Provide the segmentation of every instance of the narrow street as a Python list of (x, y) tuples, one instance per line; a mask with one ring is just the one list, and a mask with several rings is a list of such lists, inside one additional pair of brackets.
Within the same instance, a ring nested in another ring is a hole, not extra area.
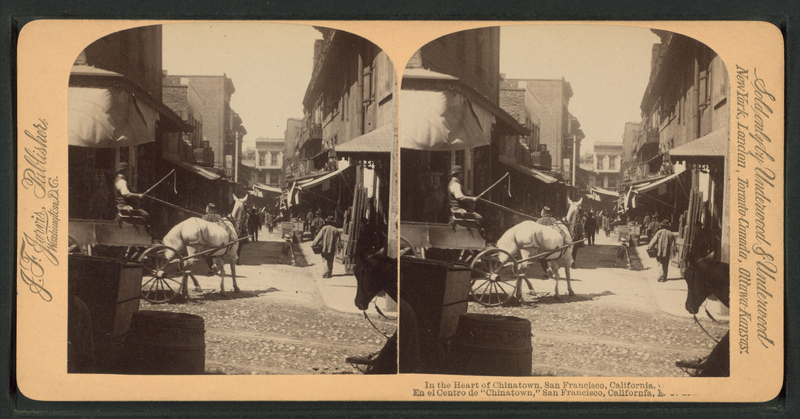
[[(675, 366), (675, 361), (697, 359), (708, 355), (716, 343), (703, 332), (683, 306), (686, 296), (686, 284), (676, 267), (670, 267), (668, 282), (657, 283), (658, 270), (655, 260), (647, 257), (644, 244), (631, 253), (632, 269), (626, 269), (622, 263), (615, 269), (614, 262), (618, 246), (616, 233), (607, 237), (602, 232), (596, 236), (596, 244), (579, 249), (576, 268), (571, 270), (573, 297), (566, 296), (567, 290), (562, 267), (559, 288), (562, 302), (553, 297), (554, 280), (542, 280), (542, 269), (536, 264), (529, 269), (529, 276), (537, 294), (527, 294), (527, 287), (522, 285), (526, 303), (520, 306), (487, 308), (471, 301), (468, 312), (513, 316), (530, 320), (532, 327), (533, 375), (575, 376), (680, 377), (688, 375)], [(708, 309), (721, 324), (712, 322), (701, 309), (697, 317), (705, 329), (718, 340), (728, 331), (727, 315), (720, 314), (716, 302), (709, 302)]]
[[(334, 263), (334, 276), (330, 279), (321, 279), (323, 269), (319, 256), (311, 254), (309, 241), (300, 245), (306, 251), (295, 251), (297, 267), (289, 265), (291, 258), (281, 253), (284, 243), (277, 228), (272, 234), (262, 227), (258, 242), (251, 242), (242, 247), (241, 264), (236, 267), (239, 293), (233, 292), (230, 276), (226, 276), (225, 289), (228, 295), (226, 299), (219, 294), (219, 276), (207, 276), (207, 269), (203, 261), (196, 263), (193, 270), (204, 292), (196, 292), (190, 284), (190, 299), (188, 303), (155, 305), (142, 300), (141, 310), (159, 310), (194, 314), (204, 318), (206, 351), (205, 365), (207, 374), (351, 374), (360, 372), (345, 362), (345, 357), (367, 355), (380, 350), (386, 340), (363, 316), (353, 303), (356, 287), (353, 275), (345, 275), (342, 264)], [(384, 333), (391, 335), (396, 329), (395, 322), (381, 317), (372, 308), (369, 319)], [(337, 304), (330, 303), (342, 311), (331, 308), (325, 304), (326, 300), (337, 299)], [(397, 313), (385, 313), (393, 318)], [(326, 292), (333, 285), (336, 289)]]

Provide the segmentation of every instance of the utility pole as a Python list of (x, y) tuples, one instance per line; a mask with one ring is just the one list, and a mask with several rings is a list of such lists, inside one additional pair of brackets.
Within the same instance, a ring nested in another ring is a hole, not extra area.
[(577, 137), (577, 134), (573, 134), (572, 151), (572, 183), (574, 190), (574, 194), (573, 199), (578, 199), (577, 180), (577, 160), (579, 144), (579, 141)]

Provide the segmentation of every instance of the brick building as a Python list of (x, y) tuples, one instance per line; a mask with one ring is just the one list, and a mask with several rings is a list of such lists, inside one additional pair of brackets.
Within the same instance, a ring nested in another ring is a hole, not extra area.
[(235, 93), (235, 88), (232, 80), (224, 74), (220, 76), (214, 75), (168, 75), (167, 80), (179, 80), (183, 84), (191, 85), (193, 90), (203, 99), (201, 110), (203, 125), (202, 147), (209, 147), (213, 153), (213, 167), (224, 171), (225, 175), (232, 179), (235, 175), (235, 165), (240, 159), (236, 154), (241, 151), (241, 142), (246, 131), (243, 126), (241, 119), (230, 107), (231, 96)]
[[(553, 80), (535, 79), (503, 79), (503, 87), (507, 89), (522, 89), (525, 93), (525, 106), (530, 116), (531, 124), (537, 126), (537, 136), (531, 140), (530, 146), (532, 151), (547, 151), (551, 159), (552, 170), (563, 173), (567, 179), (571, 178), (572, 147), (574, 139), (579, 143), (584, 136), (580, 129), (580, 125), (577, 119), (569, 113), (569, 101), (573, 94), (572, 86), (562, 78)], [(578, 147), (578, 156), (580, 151)]]

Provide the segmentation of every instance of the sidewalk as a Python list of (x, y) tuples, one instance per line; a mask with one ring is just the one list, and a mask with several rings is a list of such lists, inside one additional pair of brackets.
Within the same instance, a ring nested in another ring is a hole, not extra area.
[[(306, 232), (303, 242), (297, 245), (308, 263), (307, 269), (311, 270), (318, 289), (323, 298), (325, 305), (337, 311), (349, 313), (362, 313), (355, 305), (354, 301), (357, 289), (357, 282), (354, 275), (345, 273), (345, 267), (334, 260), (332, 278), (321, 278), (325, 268), (322, 257), (313, 253), (311, 246), (312, 240)], [(366, 312), (371, 316), (381, 316), (374, 307), (376, 302), (381, 311), (388, 316), (393, 318), (397, 316), (396, 304), (388, 297), (377, 297)]]
[[(650, 258), (646, 251), (647, 245), (643, 240), (641, 244), (629, 250), (633, 259), (638, 258), (643, 268), (641, 272), (642, 279), (647, 283), (658, 304), (660, 310), (669, 314), (682, 317), (693, 317), (684, 307), (688, 291), (687, 284), (677, 267), (670, 265), (666, 282), (657, 282), (661, 271), (661, 267), (655, 258)], [(708, 300), (706, 306), (710, 313), (718, 320), (729, 320), (728, 309), (717, 301)], [(601, 244), (610, 244), (618, 239), (614, 232), (607, 238), (602, 232), (596, 235), (596, 243)], [(697, 316), (705, 315), (702, 308)]]

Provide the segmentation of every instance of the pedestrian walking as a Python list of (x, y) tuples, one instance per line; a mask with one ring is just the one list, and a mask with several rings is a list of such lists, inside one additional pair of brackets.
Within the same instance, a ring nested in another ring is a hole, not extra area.
[(272, 212), (271, 211), (267, 211), (265, 215), (265, 224), (270, 234), (273, 233), (274, 221), (274, 216)]
[(597, 223), (592, 212), (593, 211), (589, 211), (584, 224), (584, 229), (587, 239), (588, 245), (594, 245), (595, 234), (597, 230)]
[(606, 237), (609, 237), (611, 228), (610, 229), (611, 222), (610, 217), (603, 213), (602, 216), (602, 227), (605, 233)]
[(306, 216), (304, 227), (304, 231), (311, 231), (311, 225), (314, 219), (314, 213), (313, 211), (310, 207), (309, 210)]
[(320, 231), (325, 225), (325, 221), (322, 217), (320, 212), (318, 211), (316, 216), (311, 223), (311, 236), (316, 237), (318, 231)]
[(671, 226), (670, 222), (665, 219), (659, 225), (659, 229), (650, 242), (647, 249), (648, 253), (651, 257), (655, 257), (662, 266), (662, 272), (658, 279), (658, 282), (666, 282), (668, 273), (669, 263), (675, 241), (674, 236), (670, 230)]
[(254, 242), (258, 242), (258, 234), (260, 227), (260, 218), (257, 210), (254, 207), (250, 212), (249, 216), (247, 220), (247, 226), (248, 230), (252, 236)]
[(317, 233), (311, 247), (321, 245), (321, 255), (326, 264), (326, 269), (322, 276), (324, 278), (331, 278), (332, 276), (333, 262), (340, 238), (340, 231), (333, 225), (335, 221), (334, 216), (327, 216), (324, 227)]
[[(574, 232), (573, 241), (577, 241), (583, 239), (585, 235), (584, 227), (586, 220), (586, 216), (582, 213), (580, 217), (576, 223), (574, 227)], [(577, 259), (578, 249), (584, 246), (584, 242), (578, 242), (573, 245), (572, 250), (572, 254), (573, 260), (571, 264), (571, 268), (576, 268), (576, 263)]]

